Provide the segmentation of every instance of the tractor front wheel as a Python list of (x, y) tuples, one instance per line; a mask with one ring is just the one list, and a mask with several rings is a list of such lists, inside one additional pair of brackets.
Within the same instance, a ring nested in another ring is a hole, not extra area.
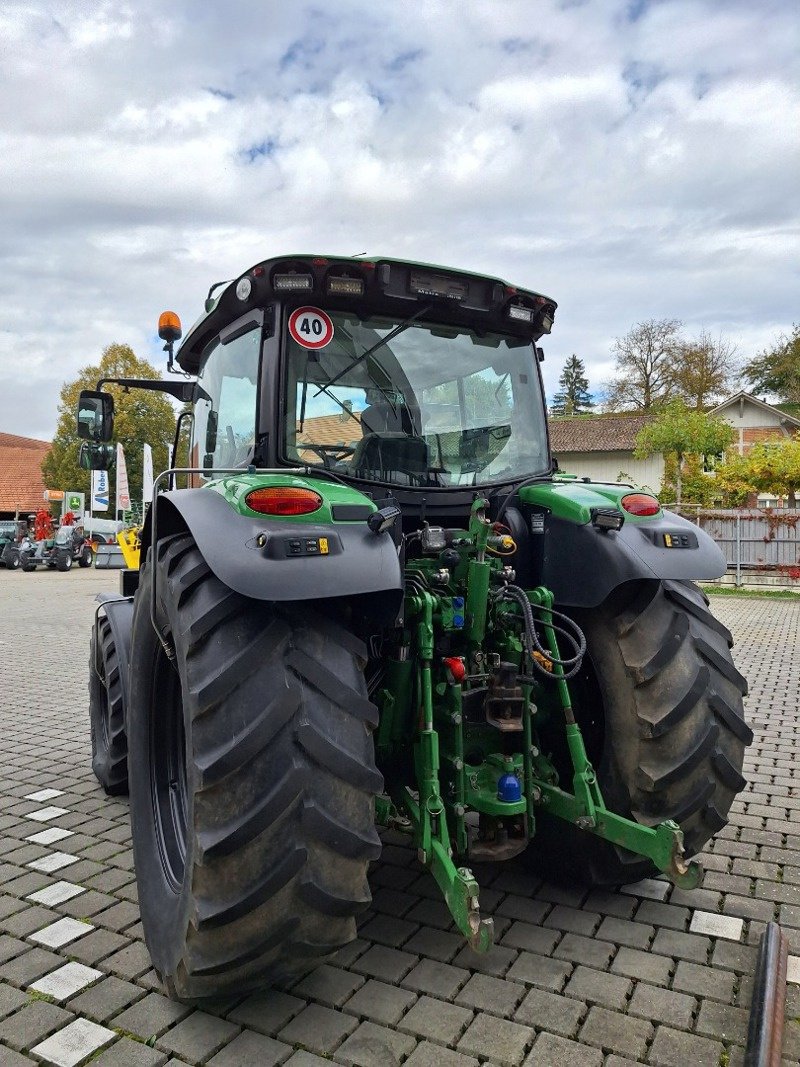
[(79, 567), (84, 568), (91, 567), (93, 556), (91, 548), (87, 545), (81, 551), (78, 561)]
[[(607, 807), (650, 827), (670, 818), (683, 828), (686, 855), (694, 855), (725, 825), (733, 799), (746, 783), (741, 773), (745, 748), (754, 736), (744, 719), (743, 698), (748, 686), (731, 659), (732, 636), (726, 627), (711, 614), (706, 597), (695, 584), (685, 581), (652, 581), (621, 589), (600, 609), (572, 613), (586, 634), (588, 650), (582, 674), (569, 683), (576, 710)], [(656, 873), (650, 861), (544, 814), (536, 819), (538, 831), (526, 854), (542, 873), (578, 879), (593, 885), (622, 885)], [(570, 773), (563, 749), (558, 760), (565, 788), (571, 789)]]
[(89, 705), (93, 772), (108, 795), (120, 795), (128, 792), (128, 759), (121, 672), (121, 668), (110, 622), (105, 616), (100, 616), (93, 632), (90, 646)]
[(56, 557), (56, 567), (58, 571), (65, 572), (71, 570), (73, 561), (71, 552), (67, 551), (60, 551)]
[[(272, 984), (311, 970), (355, 937), (355, 916), (370, 904), (366, 867), (381, 851), (374, 825), (374, 796), (382, 790), (382, 777), (375, 766), (372, 732), (377, 723), (377, 708), (368, 700), (364, 675), (366, 648), (342, 625), (305, 604), (292, 608), (251, 600), (232, 591), (212, 575), (190, 534), (166, 537), (143, 566), (133, 619), (128, 727), (133, 844), (142, 922), (153, 963), (171, 996), (192, 1002)], [(155, 580), (155, 632), (151, 619), (151, 599)]]

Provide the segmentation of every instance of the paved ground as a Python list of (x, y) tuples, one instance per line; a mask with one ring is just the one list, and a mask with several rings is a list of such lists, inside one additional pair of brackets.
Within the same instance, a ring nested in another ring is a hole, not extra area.
[[(637, 1062), (668, 1067), (741, 1065), (756, 944), (765, 921), (778, 917), (791, 935), (793, 982), (800, 983), (800, 745), (797, 697), (800, 674), (800, 605), (779, 601), (716, 598), (715, 608), (737, 637), (737, 663), (752, 683), (748, 711), (757, 736), (745, 765), (750, 784), (707, 856), (704, 888), (687, 895), (659, 881), (642, 883), (623, 895), (569, 891), (526, 881), (515, 870), (501, 870), (482, 893), (484, 909), (495, 914), (499, 943), (487, 957), (475, 957), (453, 933), (430, 876), (421, 871), (402, 838), (390, 838), (371, 878), (375, 904), (361, 924), (360, 937), (338, 960), (289, 989), (222, 1004), (216, 1014), (190, 1010), (163, 998), (141, 937), (125, 803), (105, 798), (90, 771), (86, 697), (88, 636), (97, 588), (116, 589), (117, 574), (91, 572), (18, 574), (0, 573), (0, 1067), (31, 1063), (120, 1065), (193, 1064), (311, 1067), (329, 1062), (420, 1067), (467, 1067), (481, 1062), (546, 1067), (622, 1067)], [(789, 986), (785, 1063), (800, 1062), (800, 984)]]

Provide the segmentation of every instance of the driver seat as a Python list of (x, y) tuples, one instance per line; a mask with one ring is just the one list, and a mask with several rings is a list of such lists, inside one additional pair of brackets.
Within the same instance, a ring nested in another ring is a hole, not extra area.
[(351, 463), (356, 475), (373, 479), (411, 485), (426, 485), (429, 466), (429, 452), (425, 440), (399, 432), (367, 433), (356, 447)]

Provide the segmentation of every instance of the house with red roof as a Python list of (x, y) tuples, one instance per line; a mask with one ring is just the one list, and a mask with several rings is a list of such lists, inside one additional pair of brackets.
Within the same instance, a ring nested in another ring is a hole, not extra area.
[(41, 463), (51, 447), (51, 443), (43, 441), (0, 432), (0, 518), (11, 518), (24, 517), (44, 506), (45, 485), (41, 471)]

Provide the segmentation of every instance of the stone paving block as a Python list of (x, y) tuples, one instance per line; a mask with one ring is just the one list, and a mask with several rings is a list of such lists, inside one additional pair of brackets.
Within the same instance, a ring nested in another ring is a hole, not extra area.
[(51, 827), (28, 836), (25, 840), (32, 843), (42, 845), (50, 845), (66, 838), (75, 836), (74, 831), (69, 830), (58, 827)]
[(550, 912), (552, 905), (548, 902), (529, 897), (519, 896), (515, 894), (508, 894), (501, 901), (493, 914), (502, 916), (537, 926), (542, 923), (546, 915)]
[(612, 1011), (602, 1007), (592, 1006), (579, 1035), (582, 1041), (629, 1056), (640, 1059), (644, 1058), (648, 1042), (653, 1035), (653, 1027), (649, 1022)]
[(644, 879), (644, 880), (621, 887), (620, 892), (627, 895), (662, 902), (666, 900), (669, 894), (671, 888), (670, 883), (659, 879)]
[(68, 810), (57, 806), (49, 806), (44, 808), (40, 808), (26, 813), (26, 818), (39, 822), (47, 822), (68, 814)]
[(746, 945), (724, 940), (717, 940), (712, 953), (711, 962), (712, 966), (726, 968), (745, 974), (752, 974), (755, 969), (757, 950), (757, 945)]
[(20, 986), (26, 986), (51, 970), (63, 963), (63, 957), (46, 949), (35, 947), (0, 966), (0, 978), (12, 984)]
[(355, 1067), (399, 1067), (400, 1063), (416, 1046), (416, 1039), (409, 1035), (368, 1022), (362, 1022), (358, 1028), (336, 1051), (336, 1061)]
[(727, 1002), (731, 1000), (737, 976), (732, 972), (708, 966), (700, 966), (683, 961), (679, 961), (672, 983), (672, 988), (702, 997), (708, 997)]
[(704, 1001), (701, 1006), (695, 1029), (698, 1033), (717, 1038), (726, 1043), (733, 1042), (742, 1045), (746, 1044), (748, 1027), (749, 1012), (743, 1008), (720, 1004), (712, 1001)]
[(127, 938), (108, 930), (100, 929), (91, 933), (86, 937), (70, 947), (69, 954), (73, 957), (90, 965), (95, 965), (103, 961), (113, 953), (130, 943)]
[(599, 1004), (609, 1008), (622, 1010), (626, 1003), (632, 984), (629, 978), (619, 975), (615, 975), (578, 965), (564, 990), (565, 995)]
[(401, 981), (404, 986), (420, 993), (428, 993), (443, 999), (452, 1000), (460, 988), (470, 979), (470, 971), (433, 960), (422, 959)]
[(77, 896), (86, 892), (84, 887), (62, 880), (51, 884), (28, 895), (27, 899), (51, 907), (64, 903)]
[(524, 982), (554, 991), (560, 991), (564, 986), (567, 979), (574, 969), (570, 963), (558, 960), (528, 952), (521, 952), (506, 974), (507, 979)]
[(513, 1067), (521, 1063), (534, 1038), (535, 1031), (529, 1027), (482, 1013), (478, 1013), (457, 1045), (457, 1050), (488, 1059), (505, 1067)]
[(115, 1032), (88, 1020), (79, 1018), (31, 1049), (32, 1054), (57, 1067), (75, 1067), (117, 1037)]
[(9, 1048), (0, 1046), (0, 1063), (1, 1067), (30, 1067), (32, 1062), (30, 1058)]
[(299, 998), (278, 990), (271, 990), (266, 992), (253, 994), (228, 1013), (227, 1017), (231, 1021), (268, 1035), (274, 1035), (301, 1011), (306, 1007), (305, 1002)]
[(50, 948), (57, 948), (73, 942), (77, 939), (91, 932), (95, 928), (90, 924), (69, 917), (65, 917), (29, 935), (30, 939)]
[(455, 998), (455, 1002), (464, 1006), (508, 1018), (512, 1017), (516, 1008), (526, 993), (526, 989), (524, 985), (482, 974), (474, 974)]
[[(98, 1022), (106, 1023), (136, 1001), (145, 997), (145, 992), (140, 987), (112, 976), (107, 976), (69, 1001), (67, 1007), (76, 1014), (88, 1016)], [(115, 1018), (113, 1023), (118, 1024)]]
[(605, 941), (576, 934), (567, 933), (553, 950), (553, 957), (564, 959), (574, 963), (582, 963), (600, 969), (607, 967), (614, 955), (617, 949), (615, 945)]
[(155, 1049), (133, 1040), (125, 1035), (98, 1056), (91, 1060), (92, 1067), (163, 1067), (167, 1059), (167, 1055)]
[(10, 960), (26, 951), (29, 947), (25, 941), (8, 935), (0, 935), (0, 962), (5, 962)]
[[(78, 856), (63, 852), (52, 852), (52, 853), (34, 860), (26, 864), (29, 868), (47, 873), (51, 873), (75, 864), (79, 862)], [(74, 872), (70, 872), (74, 878)]]
[(74, 1017), (71, 1013), (47, 1001), (36, 1000), (27, 1004), (14, 1014), (2, 1021), (2, 1039), (4, 1043), (17, 1050), (27, 1049), (55, 1031), (72, 1021)]
[(346, 1003), (342, 1008), (347, 1012), (387, 1025), (396, 1025), (406, 1011), (415, 1003), (417, 996), (414, 992), (380, 982), (370, 978)]
[(144, 1040), (159, 1036), (185, 1018), (192, 1011), (191, 1007), (179, 1003), (157, 993), (151, 993), (123, 1012), (113, 1020), (115, 1027), (136, 1035)]
[[(301, 1050), (294, 1053), (286, 1063), (286, 1067), (330, 1067), (330, 1059), (321, 1057), (304, 1050)], [(171, 1067), (172, 1060), (165, 1066)]]
[(277, 1039), (293, 1046), (299, 1046), (321, 1055), (327, 1055), (333, 1052), (349, 1034), (356, 1030), (359, 1024), (353, 1016), (314, 1004), (310, 1004), (278, 1033)]
[(422, 1038), (426, 1038), (440, 1044), (455, 1044), (473, 1018), (473, 1012), (468, 1008), (452, 1004), (423, 995), (411, 1008), (399, 1023), (401, 1029)]
[(102, 977), (102, 972), (76, 962), (70, 962), (31, 984), (30, 989), (59, 1001), (63, 1001), (73, 996)]
[(292, 1055), (293, 1049), (288, 1045), (251, 1030), (245, 1030), (208, 1061), (209, 1067), (277, 1067), (282, 1064)]
[(695, 998), (687, 994), (648, 985), (641, 982), (636, 984), (628, 1009), (629, 1013), (655, 1022), (662, 1022), (677, 1028), (690, 1029), (696, 1004)]
[(580, 1024), (587, 1012), (587, 1005), (572, 998), (534, 988), (529, 991), (514, 1015), (515, 1021), (567, 1037), (573, 1037), (577, 1032)]
[(406, 941), (403, 947), (405, 951), (412, 952), (422, 957), (432, 958), (444, 962), (451, 962), (458, 953), (464, 948), (464, 937), (459, 933), (450, 932), (426, 926), (421, 928)]
[(645, 922), (633, 921), (612, 916), (608, 916), (603, 919), (595, 937), (611, 943), (644, 950), (648, 948), (655, 934), (655, 927)]
[(0, 1020), (27, 1002), (28, 998), (25, 993), (11, 986), (4, 984), (0, 984)]
[(659, 930), (651, 947), (653, 953), (684, 959), (701, 964), (707, 962), (712, 945), (708, 937), (685, 933), (673, 930)]
[(209, 1058), (241, 1031), (239, 1026), (202, 1011), (196, 1010), (161, 1036), (156, 1043), (157, 1047), (168, 1053), (176, 1055), (191, 1063), (205, 1060)]
[(292, 990), (294, 995), (317, 1001), (330, 1007), (341, 1007), (365, 981), (364, 977), (327, 965), (322, 965), (301, 980)]
[(800, 956), (789, 955), (787, 961), (787, 982), (796, 984), (800, 984)]
[(366, 975), (392, 983), (398, 983), (405, 975), (409, 973), (418, 961), (418, 956), (400, 950), (378, 945), (370, 948), (352, 965), (355, 970)]
[(404, 1067), (478, 1067), (479, 1062), (476, 1058), (427, 1042), (421, 1042), (415, 1049), (405, 1063)]
[(724, 1048), (720, 1042), (660, 1025), (649, 1052), (649, 1062), (656, 1067), (685, 1067), (690, 1064), (694, 1067), (718, 1067)]
[(477, 953), (464, 944), (461, 938), (463, 947), (452, 961), (455, 966), (462, 967), (470, 970), (474, 973), (484, 973), (499, 977), (504, 976), (520, 953), (515, 949), (496, 944), (494, 944), (489, 953)]
[(600, 924), (601, 916), (597, 913), (560, 904), (555, 906), (545, 919), (543, 925), (547, 928), (551, 928), (587, 936), (591, 936)]
[(621, 947), (618, 952), (612, 964), (611, 970), (616, 973), (625, 975), (629, 977), (642, 980), (658, 985), (667, 985), (674, 966), (672, 959), (652, 953)]
[(109, 971), (123, 978), (132, 980), (151, 968), (151, 960), (145, 944), (141, 942), (134, 942), (104, 960), (104, 968)]
[(603, 1067), (603, 1053), (599, 1050), (543, 1031), (539, 1034), (531, 1052), (524, 1062), (524, 1067)]
[(366, 940), (396, 948), (401, 947), (419, 928), (417, 924), (389, 915), (379, 914), (364, 925), (359, 927), (359, 936)]
[(549, 955), (562, 936), (560, 932), (516, 920), (504, 933), (499, 940), (501, 945), (543, 955)]
[(704, 911), (695, 911), (688, 929), (692, 932), (729, 940), (737, 941), (741, 939), (744, 925), (742, 919)]

